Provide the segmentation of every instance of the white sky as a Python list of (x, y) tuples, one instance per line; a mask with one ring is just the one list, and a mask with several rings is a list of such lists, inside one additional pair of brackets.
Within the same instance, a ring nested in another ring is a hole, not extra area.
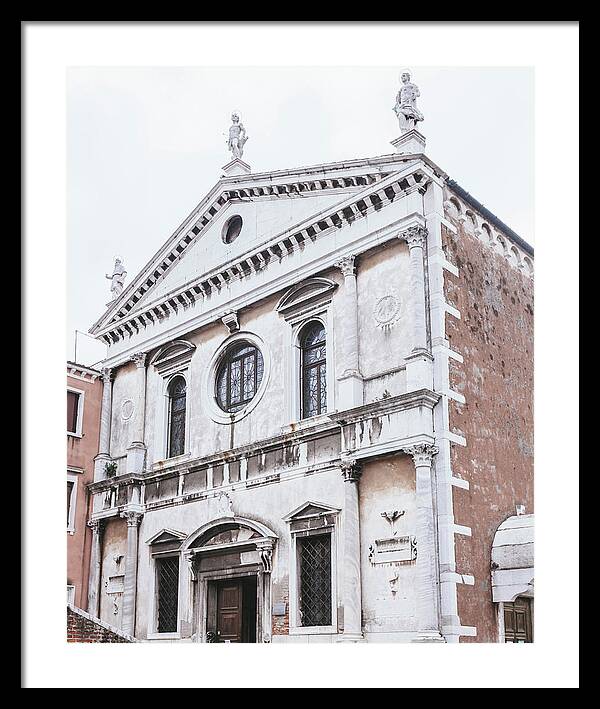
[[(111, 272), (115, 254), (122, 256), (130, 281), (220, 177), (220, 169), (230, 158), (225, 143), (232, 110), (238, 110), (249, 136), (243, 156), (255, 172), (391, 153), (390, 141), (400, 134), (393, 108), (401, 66), (389, 67), (207, 67), (130, 67), (70, 68), (67, 75), (68, 277), (67, 357), (74, 358), (74, 329), (86, 332), (110, 300), (109, 283), (103, 274)], [(531, 68), (414, 67), (409, 67), (422, 95), (418, 104), (426, 118), (418, 127), (427, 139), (427, 155), (529, 243), (534, 244), (533, 166), (534, 74)], [(78, 335), (77, 360), (90, 365), (103, 357), (104, 347), (84, 335)]]

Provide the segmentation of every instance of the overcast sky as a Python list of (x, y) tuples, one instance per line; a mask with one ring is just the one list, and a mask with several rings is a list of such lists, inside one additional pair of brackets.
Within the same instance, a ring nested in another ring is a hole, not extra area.
[[(230, 158), (225, 142), (232, 110), (238, 110), (249, 137), (243, 157), (256, 172), (392, 153), (390, 141), (400, 134), (393, 108), (402, 67), (244, 68), (159, 67), (125, 68), (70, 68), (67, 75), (68, 263), (67, 358), (74, 359), (74, 330), (87, 331), (110, 299), (109, 282), (103, 275), (111, 272), (115, 255), (120, 255), (128, 272), (127, 284), (217, 181), (222, 167)], [(426, 155), (533, 246), (534, 242), (533, 168), (534, 74), (529, 68), (441, 68), (409, 67), (422, 95), (418, 104), (426, 119), (418, 127), (427, 139)], [(104, 355), (104, 347), (79, 334), (76, 359), (91, 365)]]

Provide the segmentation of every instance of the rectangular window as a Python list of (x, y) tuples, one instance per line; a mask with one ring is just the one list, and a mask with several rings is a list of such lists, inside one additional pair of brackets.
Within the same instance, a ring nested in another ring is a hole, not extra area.
[(156, 558), (157, 600), (157, 629), (159, 633), (176, 633), (178, 620), (178, 593), (179, 571), (179, 556), (170, 556), (162, 558)]
[(67, 585), (67, 604), (72, 605), (74, 605), (75, 597), (75, 586), (73, 585)]
[(76, 482), (77, 478), (73, 476), (68, 476), (67, 483), (67, 531), (71, 532), (75, 532), (75, 518), (76, 496)]
[(79, 406), (80, 394), (72, 391), (67, 391), (67, 432), (72, 433), (78, 433), (79, 413)]
[(306, 536), (297, 538), (298, 552), (299, 580), (299, 607), (300, 625), (304, 627), (321, 626), (330, 626), (332, 622), (332, 590), (331, 567), (331, 534), (327, 534)]

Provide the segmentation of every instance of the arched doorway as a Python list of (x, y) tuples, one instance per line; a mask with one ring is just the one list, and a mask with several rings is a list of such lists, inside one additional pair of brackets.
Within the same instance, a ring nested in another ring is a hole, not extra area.
[(198, 642), (238, 642), (247, 643), (271, 641), (271, 580), (272, 558), (278, 536), (263, 524), (241, 517), (230, 516), (215, 520), (205, 525), (192, 534), (183, 546), (184, 555), (189, 565), (192, 582), (193, 616), (196, 625), (195, 636)]

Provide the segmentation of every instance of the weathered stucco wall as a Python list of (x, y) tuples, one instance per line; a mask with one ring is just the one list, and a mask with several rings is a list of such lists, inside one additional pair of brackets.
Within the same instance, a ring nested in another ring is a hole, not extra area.
[(102, 551), (102, 568), (100, 588), (100, 619), (110, 625), (120, 629), (122, 625), (122, 600), (123, 596), (122, 589), (126, 563), (127, 541), (127, 528), (125, 520), (118, 518), (114, 518), (106, 521), (103, 534)]
[[(405, 633), (407, 640), (416, 629), (416, 561), (409, 560), (398, 563), (373, 564), (370, 559), (370, 547), (379, 539), (416, 534), (415, 472), (412, 459), (402, 454), (365, 463), (360, 481), (361, 575), (363, 602), (363, 621), (365, 635), (377, 641), (385, 638), (386, 633)], [(381, 513), (395, 510), (404, 514), (395, 522), (394, 531)]]
[(477, 637), (463, 638), (463, 642), (493, 642), (497, 640), (497, 610), (492, 602), (490, 568), (492, 540), (498, 524), (515, 513), (516, 504), (524, 504), (528, 513), (533, 512), (533, 280), (522, 272), (502, 254), (476, 237), (468, 227), (452, 219), (458, 230), (456, 236), (444, 227), (442, 234), (447, 257), (460, 269), (458, 278), (448, 274), (446, 281), (446, 299), (461, 312), (461, 320), (447, 317), (447, 334), (451, 348), (464, 356), (464, 364), (450, 359), (450, 388), (464, 395), (466, 404), (450, 401), (450, 425), (453, 431), (466, 438), (467, 446), (452, 445), (452, 469), (454, 475), (469, 481), (470, 490), (454, 488), (454, 515), (460, 524), (472, 527), (472, 537), (456, 535), (457, 571), (475, 575), (475, 586), (458, 585), (459, 614), (463, 625), (477, 626)]

